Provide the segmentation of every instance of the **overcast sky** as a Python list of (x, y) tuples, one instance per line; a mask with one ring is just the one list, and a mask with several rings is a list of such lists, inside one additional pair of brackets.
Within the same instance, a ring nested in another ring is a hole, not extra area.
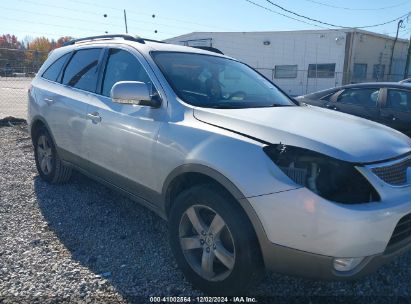
[[(67, 0), (63, 1), (49, 0), (12, 0), (0, 2), (0, 9), (2, 13), (0, 20), (0, 34), (6, 33), (15, 34), (21, 39), (27, 36), (43, 36), (54, 38), (65, 35), (76, 37), (109, 33), (124, 33), (123, 8), (127, 11), (129, 33), (136, 34), (147, 38), (164, 39), (194, 31), (264, 31), (318, 29), (313, 22), (306, 20), (309, 24), (290, 19), (256, 6), (244, 0), (180, 0), (176, 1), (166, 0)], [(369, 25), (380, 23), (394, 19), (411, 11), (411, 1), (397, 0), (333, 0), (270, 0), (274, 3), (300, 14), (329, 23), (353, 27)], [(395, 35), (397, 21), (386, 25), (365, 29), (367, 30), (391, 35)], [(278, 12), (304, 20), (281, 10), (273, 6), (265, 0), (252, 0), (256, 3)], [(409, 38), (411, 30), (411, 17), (404, 22), (405, 28), (401, 29), (400, 38)]]

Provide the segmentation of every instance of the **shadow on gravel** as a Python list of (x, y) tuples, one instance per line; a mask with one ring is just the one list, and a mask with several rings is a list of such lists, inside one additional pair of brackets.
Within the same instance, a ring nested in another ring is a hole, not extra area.
[(177, 270), (167, 241), (167, 223), (151, 211), (82, 175), (76, 173), (69, 184), (61, 185), (51, 185), (44, 182), (37, 176), (34, 180), (34, 188), (41, 211), (50, 228), (70, 252), (73, 259), (103, 278), (107, 279), (124, 297), (130, 299), (134, 296), (196, 294), (184, 280), (181, 272)]
[[(193, 290), (183, 278), (182, 273), (177, 269), (168, 244), (166, 222), (149, 210), (80, 174), (75, 174), (70, 183), (63, 185), (48, 185), (37, 176), (34, 181), (34, 186), (40, 208), (50, 228), (71, 253), (72, 258), (99, 275), (105, 278), (127, 299), (132, 300), (134, 296), (171, 296), (184, 295), (188, 296), (201, 295), (198, 291)], [(317, 296), (348, 297), (347, 302), (358, 296), (376, 297), (381, 296), (410, 296), (409, 279), (411, 275), (411, 253), (380, 269), (377, 273), (355, 282), (327, 282), (301, 279), (271, 273), (256, 289), (250, 290), (250, 294), (263, 296), (272, 295), (286, 298), (298, 296), (308, 297)]]

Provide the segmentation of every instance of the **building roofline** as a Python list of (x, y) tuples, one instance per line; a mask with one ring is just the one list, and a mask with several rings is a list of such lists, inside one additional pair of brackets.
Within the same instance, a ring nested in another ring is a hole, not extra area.
[[(348, 28), (346, 29), (331, 29), (309, 30), (295, 30), (273, 31), (245, 31), (247, 32), (241, 31), (218, 31), (204, 32), (198, 31), (185, 34), (165, 39), (163, 40), (166, 41), (172, 39), (181, 39), (185, 37), (189, 36), (193, 34), (258, 34), (285, 33), (328, 33), (332, 32), (353, 33), (359, 33), (363, 34), (382, 38), (392, 40), (396, 38), (391, 36), (355, 28)], [(396, 41), (407, 42), (410, 40), (406, 39), (398, 38), (399, 39)]]

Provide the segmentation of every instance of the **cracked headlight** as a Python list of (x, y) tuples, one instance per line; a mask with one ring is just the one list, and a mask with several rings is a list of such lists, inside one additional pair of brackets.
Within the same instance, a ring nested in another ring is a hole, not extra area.
[(280, 144), (267, 146), (263, 148), (265, 152), (278, 167), (292, 180), (296, 183), (309, 189), (320, 196), (328, 200), (340, 203), (351, 204), (373, 202), (379, 201), (380, 198), (377, 192), (361, 173), (355, 167), (353, 163), (346, 162), (324, 155), (320, 153), (297, 147)]

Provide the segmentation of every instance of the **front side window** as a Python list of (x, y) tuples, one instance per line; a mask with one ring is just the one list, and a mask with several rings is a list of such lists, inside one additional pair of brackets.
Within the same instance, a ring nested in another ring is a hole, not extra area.
[(57, 81), (57, 79), (64, 65), (70, 54), (69, 52), (58, 59), (53, 63), (49, 66), (43, 74), (42, 77), (49, 80), (53, 81)]
[(110, 96), (110, 92), (114, 84), (119, 81), (138, 81), (143, 82), (147, 84), (152, 88), (151, 84), (150, 79), (143, 67), (140, 63), (135, 56), (126, 51), (118, 49), (111, 49), (109, 55), (105, 70), (105, 74), (103, 80), (102, 95), (106, 96)]
[(231, 59), (215, 56), (191, 53), (169, 52), (153, 52), (152, 55), (156, 63), (175, 92), (183, 101), (195, 106), (217, 108), (242, 108), (259, 107), (282, 106), (291, 106), (295, 104), (273, 84), (255, 71), (246, 65)]
[(275, 68), (274, 73), (274, 77), (278, 79), (283, 78), (296, 78), (297, 76), (297, 65), (276, 65)]
[(397, 90), (393, 89), (389, 89), (387, 95), (387, 100), (386, 107), (388, 108), (392, 108), (392, 109), (404, 112), (411, 112), (411, 92), (409, 91)]
[(371, 88), (366, 88), (362, 89), (347, 89), (342, 92), (338, 97), (338, 102), (355, 105), (367, 107), (377, 107), (378, 100), (379, 94), (379, 89)]
[(64, 72), (63, 79), (63, 84), (87, 91), (94, 92), (96, 88), (98, 75), (98, 65), (101, 49), (86, 49), (77, 51), (71, 59)]
[(336, 64), (334, 63), (332, 64), (309, 64), (308, 69), (308, 77), (311, 78), (334, 78)]

